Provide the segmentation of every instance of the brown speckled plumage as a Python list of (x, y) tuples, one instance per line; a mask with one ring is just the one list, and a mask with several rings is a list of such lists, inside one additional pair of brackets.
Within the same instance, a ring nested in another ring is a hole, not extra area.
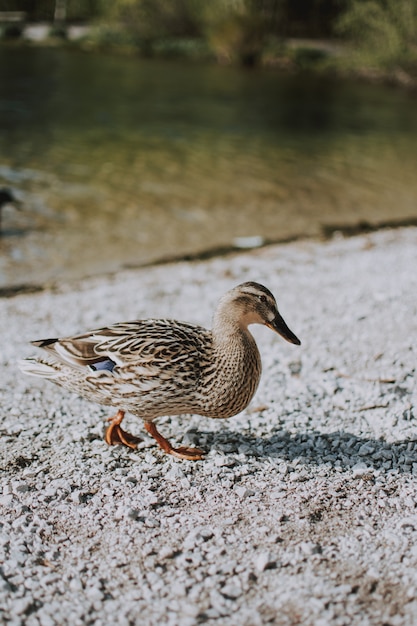
[(165, 451), (183, 458), (201, 458), (202, 451), (189, 448), (174, 449), (156, 430), (151, 422), (159, 416), (192, 413), (214, 418), (227, 418), (237, 414), (247, 406), (256, 391), (261, 373), (261, 360), (255, 340), (248, 329), (248, 325), (255, 323), (265, 324), (292, 343), (299, 344), (299, 340), (288, 328), (279, 313), (273, 296), (264, 286), (249, 281), (240, 285), (226, 293), (220, 301), (214, 316), (212, 330), (174, 320), (152, 319), (121, 323), (69, 338), (41, 340), (33, 344), (48, 351), (48, 357), (28, 359), (21, 362), (21, 367), (26, 373), (47, 378), (67, 389), (74, 391), (87, 399), (101, 404), (116, 406), (119, 410), (106, 435), (107, 443), (124, 443), (135, 448), (136, 440), (121, 429), (120, 424), (126, 411), (142, 418), (147, 428)]

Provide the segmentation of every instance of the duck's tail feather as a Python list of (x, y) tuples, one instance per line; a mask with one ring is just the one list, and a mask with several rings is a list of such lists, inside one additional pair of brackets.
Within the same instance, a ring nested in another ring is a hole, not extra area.
[(61, 370), (60, 364), (32, 357), (33, 358), (28, 358), (18, 361), (18, 366), (22, 372), (28, 375), (50, 379), (53, 379), (59, 377)]
[(57, 338), (54, 338), (50, 339), (45, 339), (41, 340), (31, 341), (31, 344), (37, 347), (44, 348), (46, 348), (52, 345), (58, 341), (58, 339)]

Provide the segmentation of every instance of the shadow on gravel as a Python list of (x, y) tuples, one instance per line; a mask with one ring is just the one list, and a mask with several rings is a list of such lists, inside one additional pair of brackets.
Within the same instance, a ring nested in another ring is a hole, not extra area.
[[(213, 449), (226, 454), (235, 453), (243, 453), (248, 456), (272, 458), (290, 462), (298, 458), (299, 464), (312, 465), (319, 465), (328, 464), (346, 469), (359, 468), (377, 469), (387, 471), (396, 470), (400, 473), (417, 473), (417, 440), (407, 440), (389, 443), (382, 439), (362, 438), (347, 432), (340, 431), (331, 433), (322, 433), (315, 431), (309, 433), (291, 434), (286, 431), (280, 431), (268, 438), (262, 438), (254, 435), (238, 433), (234, 431), (224, 431), (220, 433), (200, 432), (200, 438), (204, 437), (206, 450)], [(197, 431), (194, 439), (198, 441)]]
[[(228, 430), (213, 432), (190, 428), (177, 441), (179, 445), (189, 445), (201, 447), (207, 452), (213, 450), (230, 458), (230, 465), (234, 464), (232, 455), (243, 454), (248, 458), (267, 459), (291, 463), (296, 460), (298, 469), (303, 466), (317, 466), (338, 467), (344, 470), (378, 470), (417, 475), (417, 439), (410, 439), (389, 443), (384, 440), (362, 437), (343, 431), (324, 433), (316, 431), (293, 434), (281, 429), (269, 437), (263, 438), (247, 432)], [(6, 463), (7, 468), (24, 469), (40, 459), (35, 451), (31, 456), (18, 455), (13, 460), (9, 459)], [(95, 433), (86, 438), (89, 442), (103, 439), (99, 434)], [(155, 448), (147, 448), (158, 455), (158, 447), (155, 442)], [(145, 451), (140, 449), (133, 454), (143, 455)], [(102, 445), (107, 447), (103, 440)]]

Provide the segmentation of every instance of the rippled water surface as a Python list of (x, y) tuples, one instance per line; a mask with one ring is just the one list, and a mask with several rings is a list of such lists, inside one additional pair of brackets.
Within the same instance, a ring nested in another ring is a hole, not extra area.
[(21, 211), (4, 207), (0, 245), (0, 286), (63, 280), (230, 245), (239, 237), (260, 236), (269, 241), (320, 233), (323, 225), (354, 224), (362, 220), (373, 222), (417, 217), (417, 104), (415, 94), (381, 86), (358, 84), (304, 76), (285, 76), (272, 71), (248, 71), (226, 67), (193, 65), (84, 54), (68, 50), (0, 48), (0, 186), (12, 187), (25, 203)]

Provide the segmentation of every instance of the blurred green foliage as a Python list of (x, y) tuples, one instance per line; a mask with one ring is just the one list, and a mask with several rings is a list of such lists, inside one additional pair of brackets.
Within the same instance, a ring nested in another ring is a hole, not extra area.
[(345, 12), (341, 16), (336, 24), (335, 32), (345, 37), (354, 43), (357, 57), (359, 62), (389, 69), (396, 67), (400, 67), (411, 70), (417, 66), (417, 0), (350, 0)]
[[(19, 11), (25, 12), (29, 21), (53, 21), (57, 5), (60, 0), (0, 0), (0, 12)], [(67, 20), (88, 20), (96, 17), (102, 13), (102, 0), (65, 0)]]
[[(261, 53), (268, 33), (279, 30), (278, 20), (285, 4), (284, 0), (212, 0), (208, 2), (200, 0), (125, 0), (102, 0), (102, 15), (108, 24), (122, 25), (130, 43), (135, 42), (144, 55), (163, 50), (177, 54), (181, 51), (206, 55), (208, 49), (221, 61), (237, 61), (247, 65), (257, 61)], [(182, 38), (188, 42), (186, 47), (175, 45), (174, 40)], [(197, 40), (203, 40), (206, 45), (202, 47), (196, 44)]]
[(127, 42), (134, 45), (145, 55), (153, 55), (155, 43), (168, 39), (176, 39), (187, 38), (200, 35), (198, 25), (197, 11), (199, 3), (195, 0), (102, 0), (102, 14), (108, 27), (115, 26), (122, 29), (127, 38)]
[[(305, 69), (329, 65), (354, 68), (359, 66), (402, 71), (417, 75), (417, 0), (90, 0), (0, 0), (0, 11), (25, 10), (29, 20), (53, 20), (58, 4), (65, 4), (67, 21), (87, 21), (94, 25), (87, 43), (91, 46), (118, 48), (140, 53), (146, 56), (157, 55), (203, 59), (214, 58), (220, 61), (252, 65), (262, 61), (275, 62), (285, 59), (290, 66)], [(346, 44), (343, 55), (334, 55), (329, 47), (319, 49), (307, 40), (325, 38)], [(291, 37), (304, 39), (297, 48), (285, 44)]]
[(215, 0), (205, 5), (201, 15), (202, 20), (201, 27), (213, 52), (221, 61), (232, 62), (238, 62), (244, 65), (253, 65), (260, 59), (268, 35), (274, 32), (279, 32), (279, 22), (283, 9), (284, 3), (272, 0)]

